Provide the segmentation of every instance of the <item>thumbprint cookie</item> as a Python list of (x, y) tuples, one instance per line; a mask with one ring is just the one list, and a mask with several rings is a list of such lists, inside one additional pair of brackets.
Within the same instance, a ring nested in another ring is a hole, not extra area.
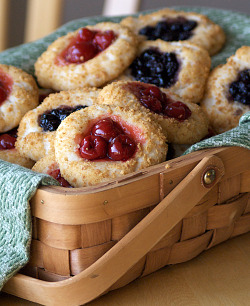
[(37, 106), (39, 102), (38, 95), (38, 88), (35, 81), (33, 77), (22, 70), (13, 66), (11, 66), (0, 64), (0, 133), (6, 132), (18, 126), (21, 119), (24, 115), (26, 113)]
[(209, 76), (204, 97), (204, 98), (201, 102), (201, 106), (207, 114), (209, 118), (211, 126), (216, 133), (221, 133), (231, 129), (237, 126), (240, 118), (246, 112), (250, 111), (250, 46), (243, 46), (237, 50), (235, 54), (228, 58), (227, 63), (219, 66), (214, 69)]
[(142, 112), (147, 112), (161, 125), (164, 133), (167, 137), (169, 143), (186, 144), (192, 144), (198, 141), (208, 133), (208, 119), (204, 112), (197, 104), (185, 102), (177, 96), (169, 92), (164, 92), (156, 86), (140, 82), (132, 82), (118, 81), (110, 84), (103, 88), (100, 93), (98, 98), (100, 104), (116, 105), (122, 107), (129, 107), (139, 113)]
[(159, 125), (149, 116), (145, 113), (141, 113), (128, 108), (113, 107), (106, 105), (97, 105), (81, 110), (68, 116), (61, 124), (56, 132), (55, 145), (55, 151), (56, 159), (59, 165), (62, 176), (74, 187), (78, 187), (95, 185), (162, 162), (166, 160), (167, 149), (166, 138), (163, 134)]
[(55, 132), (62, 121), (71, 113), (83, 108), (87, 107), (96, 103), (99, 90), (95, 88), (85, 88), (66, 91), (62, 91), (58, 93), (51, 94), (36, 108), (28, 112), (21, 121), (18, 130), (18, 135), (16, 145), (21, 154), (36, 161), (44, 156), (54, 152), (54, 144)]
[(34, 164), (34, 161), (21, 155), (17, 150), (15, 147), (16, 140), (17, 136), (17, 130), (16, 128), (4, 133), (0, 133), (0, 159), (4, 160), (8, 162), (20, 165), (27, 168), (31, 168)]
[(51, 44), (45, 52), (40, 56), (35, 64), (35, 71), (39, 84), (45, 88), (50, 88), (58, 91), (63, 90), (74, 89), (79, 87), (92, 86), (98, 87), (107, 82), (115, 78), (130, 65), (135, 56), (137, 47), (137, 36), (127, 28), (118, 24), (109, 22), (104, 22), (92, 26), (88, 26), (81, 28), (74, 32), (70, 32), (65, 36), (59, 38)]
[(33, 167), (32, 166), (32, 170), (40, 173), (44, 173), (49, 175), (51, 176), (59, 182), (62, 187), (72, 187), (61, 175), (60, 169), (58, 164), (56, 161), (54, 153), (45, 156), (35, 163)]
[(197, 45), (207, 50), (211, 56), (220, 51), (224, 44), (226, 39), (225, 33), (221, 27), (213, 22), (205, 16), (197, 13), (171, 10), (167, 8), (150, 14), (144, 15), (140, 15), (138, 18), (134, 17), (128, 17), (122, 20), (121, 24), (126, 26), (146, 40), (153, 40), (160, 39), (166, 41), (188, 41)]
[(193, 44), (185, 42), (166, 42), (159, 39), (155, 41), (146, 41), (140, 44), (138, 49), (137, 56), (129, 67), (118, 79), (121, 80), (133, 80), (153, 84), (162, 88), (168, 89), (187, 101), (195, 103), (199, 102), (202, 98), (204, 93), (205, 84), (209, 74), (211, 63), (211, 59), (207, 51)]

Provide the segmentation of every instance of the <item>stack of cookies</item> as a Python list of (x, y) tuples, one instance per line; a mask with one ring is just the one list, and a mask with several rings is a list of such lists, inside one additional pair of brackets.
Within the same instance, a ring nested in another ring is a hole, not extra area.
[[(243, 46), (228, 61), (226, 65), (217, 67), (210, 73), (211, 56), (219, 52), (225, 42), (225, 34), (221, 28), (203, 15), (165, 9), (151, 14), (123, 19), (120, 24), (107, 22), (81, 28), (55, 40), (35, 62), (35, 74), (38, 85), (33, 77), (14, 67), (0, 65), (0, 158), (51, 175), (65, 187), (75, 187), (92, 186), (165, 161), (173, 151), (181, 152), (187, 147), (214, 133), (221, 133), (236, 126), (241, 115), (250, 109), (250, 47)], [(39, 104), (38, 87), (51, 93)], [(14, 151), (19, 157), (9, 158)]]

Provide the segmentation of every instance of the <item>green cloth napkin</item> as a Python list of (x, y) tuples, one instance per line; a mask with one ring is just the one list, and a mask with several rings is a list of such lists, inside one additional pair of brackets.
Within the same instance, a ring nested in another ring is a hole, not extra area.
[(29, 261), (29, 248), (31, 240), (31, 218), (29, 202), (30, 199), (34, 194), (39, 184), (42, 185), (58, 185), (57, 181), (48, 175), (37, 173), (23, 167), (0, 160), (0, 242), (0, 290), (5, 282)]
[[(29, 200), (35, 193), (39, 185), (58, 185), (58, 182), (52, 178), (44, 174), (39, 174), (25, 168), (5, 162), (0, 160), (0, 269), (0, 290), (5, 282), (29, 261), (29, 249), (31, 238), (31, 217), (30, 213)], [(225, 62), (228, 57), (235, 53), (236, 50), (243, 45), (250, 45), (250, 17), (243, 14), (228, 11), (198, 7), (174, 7), (177, 9), (196, 12), (206, 15), (215, 22), (222, 26), (226, 33), (227, 37), (227, 43), (221, 52), (212, 58), (212, 67)], [(119, 22), (124, 16), (110, 18), (100, 17), (85, 18), (73, 21), (66, 24), (50, 35), (40, 40), (13, 48), (0, 53), (0, 63), (16, 66), (32, 74), (34, 73), (34, 64), (38, 56), (57, 38), (80, 27), (106, 21)], [(250, 149), (249, 130), (250, 132), (250, 113), (246, 113), (242, 118), (238, 127), (228, 132), (211, 138), (194, 145), (185, 152), (186, 154), (196, 150), (213, 147), (228, 146), (241, 146)]]
[(250, 111), (249, 111), (241, 117), (239, 122), (239, 126), (235, 128), (223, 133), (202, 141), (197, 143), (193, 145), (184, 152), (184, 155), (199, 150), (218, 147), (231, 146), (237, 146), (245, 148), (250, 149)]

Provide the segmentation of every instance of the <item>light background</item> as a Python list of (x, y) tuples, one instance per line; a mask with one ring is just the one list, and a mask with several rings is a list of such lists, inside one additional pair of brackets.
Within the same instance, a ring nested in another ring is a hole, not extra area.
[[(191, 6), (198, 6), (218, 8), (231, 10), (241, 12), (250, 15), (250, 0), (211, 0), (207, 1), (201, 0), (141, 0), (140, 11), (144, 10), (161, 8), (165, 7), (182, 5)], [(64, 7), (62, 19), (62, 24), (72, 20), (84, 17), (91, 16), (101, 15), (103, 6), (104, 0), (64, 0)], [(10, 20), (8, 38), (8, 47), (16, 46), (22, 43), (23, 41), (24, 24), (26, 8), (26, 0), (10, 0)]]

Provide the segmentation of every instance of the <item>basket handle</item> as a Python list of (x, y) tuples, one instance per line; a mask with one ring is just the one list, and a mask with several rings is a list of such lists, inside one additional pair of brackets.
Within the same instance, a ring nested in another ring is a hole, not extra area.
[[(212, 155), (204, 158), (197, 165), (167, 196), (142, 220), (129, 232), (112, 248), (93, 264), (88, 268), (77, 275), (69, 279), (53, 283), (49, 283), (19, 274), (10, 279), (6, 286), (4, 291), (11, 293), (11, 287), (23, 289), (18, 292), (15, 289), (15, 294), (21, 297), (29, 295), (32, 301), (48, 305), (78, 305), (86, 303), (98, 297), (106, 291), (156, 245), (175, 225), (182, 220), (185, 216), (211, 189), (221, 178), (224, 174), (224, 166), (222, 160), (216, 156)], [(214, 181), (208, 177), (212, 172)]]

